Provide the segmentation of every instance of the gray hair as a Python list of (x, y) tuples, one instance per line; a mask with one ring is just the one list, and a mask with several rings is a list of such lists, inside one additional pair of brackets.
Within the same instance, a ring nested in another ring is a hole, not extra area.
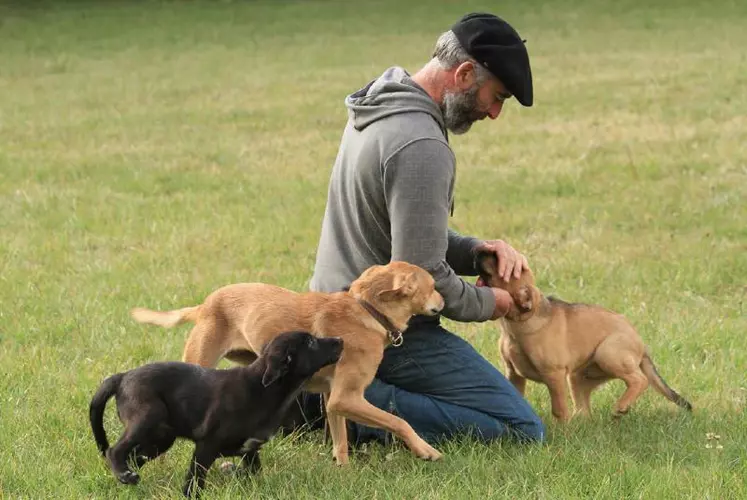
[(438, 39), (433, 53), (433, 57), (438, 63), (441, 68), (447, 70), (468, 61), (474, 63), (476, 83), (479, 85), (491, 76), (491, 73), (467, 53), (460, 43), (455, 34), (450, 30), (443, 33)]

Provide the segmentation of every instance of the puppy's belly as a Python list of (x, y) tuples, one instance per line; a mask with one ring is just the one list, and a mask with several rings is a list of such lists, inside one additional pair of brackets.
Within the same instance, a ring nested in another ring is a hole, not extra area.
[(575, 372), (582, 374), (586, 378), (590, 380), (606, 380), (611, 378), (609, 374), (602, 369), (597, 363), (592, 362), (580, 368)]

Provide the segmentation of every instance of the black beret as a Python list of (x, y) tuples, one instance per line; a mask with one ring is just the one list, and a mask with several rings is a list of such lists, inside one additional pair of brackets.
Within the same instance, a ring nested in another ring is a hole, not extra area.
[(531, 70), (525, 42), (513, 28), (505, 21), (494, 15), (486, 13), (471, 13), (463, 17), (452, 26), (451, 30), (468, 54), (485, 67), (503, 83), (509, 92), (514, 95), (523, 106), (531, 106), (533, 102), (533, 91)]

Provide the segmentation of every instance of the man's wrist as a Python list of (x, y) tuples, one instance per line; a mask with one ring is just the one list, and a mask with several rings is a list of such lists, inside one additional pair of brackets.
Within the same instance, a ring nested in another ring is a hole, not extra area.
[(492, 319), (499, 319), (505, 317), (508, 313), (513, 305), (513, 301), (510, 295), (504, 290), (499, 289), (495, 288), (490, 288), (493, 292), (495, 299), (495, 308), (493, 314)]

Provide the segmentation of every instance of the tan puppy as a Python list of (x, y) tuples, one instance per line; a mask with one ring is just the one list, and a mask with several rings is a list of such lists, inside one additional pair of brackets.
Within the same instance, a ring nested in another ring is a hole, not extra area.
[(418, 436), (407, 422), (368, 403), (364, 398), (364, 390), (372, 382), (383, 356), (384, 349), (390, 344), (399, 345), (402, 341), (401, 333), (413, 315), (436, 315), (444, 308), (444, 300), (436, 290), (434, 280), (428, 272), (417, 266), (402, 262), (392, 262), (388, 265), (371, 267), (352, 283), (348, 292), (329, 293), (299, 293), (268, 284), (256, 283), (233, 284), (220, 288), (208, 296), (202, 305), (165, 312), (136, 308), (131, 312), (136, 321), (170, 328), (187, 320), (195, 323), (184, 348), (183, 361), (213, 368), (224, 357), (247, 364), (269, 342), (281, 333), (292, 330), (308, 331), (319, 337), (338, 337), (343, 339), (343, 351), (338, 363), (317, 372), (306, 387), (309, 391), (324, 393), (333, 443), (333, 454), (339, 466), (348, 462), (348, 448), (345, 418), (366, 425), (385, 429), (400, 437), (413, 453), (424, 459), (436, 460), (442, 455)]
[(500, 347), (507, 377), (523, 395), (527, 379), (545, 384), (550, 392), (553, 415), (563, 422), (570, 418), (567, 402), (567, 383), (569, 383), (576, 413), (589, 415), (591, 391), (606, 382), (617, 377), (625, 382), (627, 389), (615, 405), (614, 416), (624, 415), (650, 383), (655, 389), (680, 407), (691, 410), (691, 404), (670, 388), (657, 372), (641, 338), (632, 325), (622, 316), (598, 306), (582, 304), (570, 304), (551, 297), (545, 297), (535, 285), (532, 271), (524, 271), (519, 279), (512, 279), (507, 283), (498, 277), (495, 255), (482, 253), (476, 258), (481, 277), (487, 285), (504, 289), (510, 293), (515, 303), (504, 319)]

